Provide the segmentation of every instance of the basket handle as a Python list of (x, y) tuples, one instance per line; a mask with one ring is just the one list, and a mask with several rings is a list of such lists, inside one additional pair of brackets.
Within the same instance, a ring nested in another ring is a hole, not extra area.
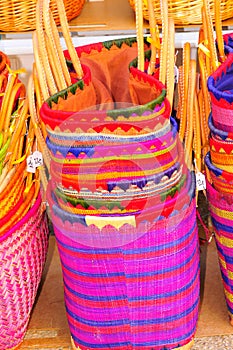
[(35, 89), (33, 74), (29, 77), (28, 88), (29, 108), (31, 119), (34, 129), (36, 138), (38, 142), (39, 148), (43, 155), (43, 157), (45, 164), (48, 169), (50, 168), (50, 158), (48, 149), (45, 141), (44, 136), (40, 127), (40, 122), (37, 114), (35, 98), (35, 93), (34, 95)]
[(166, 78), (167, 68), (166, 62), (167, 60), (168, 40), (168, 4), (167, 0), (160, 0), (161, 17), (162, 23), (162, 40), (161, 44), (160, 61), (159, 79), (165, 86), (166, 82)]
[[(61, 26), (62, 31), (66, 44), (68, 50), (74, 67), (79, 79), (83, 78), (83, 73), (80, 61), (76, 51), (73, 45), (70, 33), (66, 14), (63, 0), (56, 0)], [(50, 1), (51, 0), (47, 1), (50, 2)]]
[(148, 4), (149, 22), (150, 27), (151, 43), (151, 53), (150, 62), (148, 68), (148, 74), (152, 75), (154, 73), (156, 65), (157, 51), (158, 50), (159, 51), (160, 49), (159, 32), (155, 16), (154, 5), (153, 7), (153, 2), (152, 0), (148, 0)]
[(217, 0), (214, 0), (214, 5), (215, 21), (215, 25), (216, 37), (218, 45), (219, 57), (221, 62), (224, 62), (226, 58), (224, 50), (224, 43), (222, 31), (222, 27), (221, 12), (221, 1)]
[(135, 5), (136, 25), (136, 34), (137, 38), (138, 56), (138, 62), (137, 66), (138, 70), (143, 71), (144, 71), (145, 62), (144, 57), (144, 47), (143, 28), (143, 17), (142, 0), (135, 0)]
[(203, 0), (203, 24), (207, 34), (207, 38), (211, 57), (211, 74), (212, 70), (216, 70), (218, 66), (218, 59), (217, 54), (214, 37), (214, 32), (212, 23), (212, 19), (211, 14), (209, 1), (207, 0)]

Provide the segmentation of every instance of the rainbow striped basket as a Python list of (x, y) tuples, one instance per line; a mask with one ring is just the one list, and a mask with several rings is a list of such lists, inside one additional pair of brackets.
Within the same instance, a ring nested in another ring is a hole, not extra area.
[[(72, 86), (49, 98), (42, 106), (40, 113), (48, 133), (47, 144), (51, 154), (50, 179), (47, 196), (62, 266), (66, 310), (74, 349), (90, 350), (115, 348), (120, 349), (160, 350), (165, 349), (189, 349), (193, 341), (198, 317), (199, 295), (199, 250), (196, 220), (195, 181), (184, 161), (184, 152), (178, 136), (176, 123), (170, 116), (171, 107), (167, 99), (165, 86), (155, 78), (136, 69), (137, 43), (135, 38), (131, 38), (84, 46), (76, 49), (82, 63), (84, 78), (76, 82), (70, 65), (70, 73), (74, 81)], [(149, 44), (145, 42), (146, 50)]]
[(226, 301), (231, 321), (233, 325), (233, 283), (231, 278), (233, 271), (233, 242), (232, 238), (233, 230), (233, 198), (231, 194), (225, 194), (218, 191), (209, 183), (207, 183), (207, 192), (209, 204), (209, 208), (212, 220), (213, 226), (215, 230), (215, 239), (218, 253), (219, 263), (221, 271)]
[(217, 129), (229, 132), (233, 132), (233, 93), (232, 95), (233, 87), (233, 81), (232, 77), (233, 67), (233, 53), (229, 53), (226, 59), (216, 70), (208, 79), (207, 83), (209, 92), (210, 93), (212, 113), (212, 120), (214, 125)]
[(198, 238), (196, 222), (196, 207), (194, 195), (194, 186), (189, 184), (186, 188), (177, 193), (175, 197), (156, 206), (151, 203), (146, 208), (131, 215), (106, 216), (88, 216), (73, 214), (61, 209), (55, 198), (50, 197), (50, 208), (63, 271), (65, 301), (68, 321), (74, 345), (74, 349), (79, 348), (83, 350), (100, 348), (105, 349), (111, 348), (124, 349), (160, 349), (189, 348), (194, 336), (198, 316), (199, 296), (199, 257)]
[(25, 335), (30, 316), (37, 292), (46, 258), (48, 243), (48, 232), (47, 217), (45, 212), (44, 203), (43, 205), (40, 194), (35, 203), (23, 218), (19, 221), (9, 230), (5, 234), (0, 237), (0, 308), (1, 312), (0, 319), (0, 348), (5, 350), (14, 348), (20, 345)]

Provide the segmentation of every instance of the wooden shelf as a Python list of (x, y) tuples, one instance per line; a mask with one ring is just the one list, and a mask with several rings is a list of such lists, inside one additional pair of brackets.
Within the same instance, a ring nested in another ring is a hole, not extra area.
[(78, 17), (74, 19), (69, 22), (70, 30), (73, 31), (103, 31), (106, 33), (115, 31), (120, 32), (125, 32), (129, 30), (135, 31), (135, 15), (127, 0), (106, 0), (102, 1), (96, 1), (86, 2), (81, 13)]

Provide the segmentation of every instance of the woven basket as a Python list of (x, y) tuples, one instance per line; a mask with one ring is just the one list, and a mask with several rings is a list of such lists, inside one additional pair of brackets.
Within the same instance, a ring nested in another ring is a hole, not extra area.
[[(99, 217), (93, 217), (92, 221), (87, 217), (68, 213), (59, 208), (54, 199), (49, 199), (52, 217), (63, 270), (66, 309), (69, 324), (74, 343), (74, 348), (89, 349), (114, 347), (118, 349), (124, 349), (129, 346), (135, 349), (149, 349), (178, 348), (186, 345), (192, 340), (195, 330), (198, 312), (199, 298), (199, 254), (194, 193), (194, 186), (190, 184), (179, 192), (176, 198), (168, 199), (162, 204), (151, 206), (141, 212), (135, 214), (136, 225), (130, 215), (118, 216), (118, 227), (114, 217), (105, 217), (102, 223)], [(101, 337), (96, 336), (101, 332)]]
[(214, 126), (213, 121), (212, 114), (210, 113), (208, 120), (208, 124), (211, 134), (212, 135), (217, 139), (221, 141), (222, 140), (226, 141), (227, 142), (233, 142), (233, 132), (231, 132), (228, 130), (221, 130)]
[(205, 157), (205, 164), (208, 169), (214, 188), (221, 193), (228, 194), (233, 194), (233, 173), (226, 170), (222, 169), (218, 166), (214, 165), (211, 158), (210, 153), (208, 152)]
[(233, 282), (232, 278), (233, 270), (233, 241), (232, 237), (233, 231), (233, 204), (232, 195), (223, 195), (217, 191), (207, 182), (207, 195), (209, 203), (209, 208), (212, 220), (213, 226), (215, 230), (215, 240), (217, 247), (219, 262), (222, 278), (227, 306), (231, 321), (231, 324), (233, 324)]
[(233, 53), (229, 53), (226, 59), (212, 74), (208, 79), (207, 83), (209, 92), (210, 93), (212, 112), (212, 121), (214, 126), (220, 130), (221, 130), (233, 133), (233, 81), (232, 77), (233, 69)]
[(5, 350), (10, 349), (20, 344), (23, 340), (27, 327), (33, 305), (41, 278), (47, 252), (48, 242), (48, 231), (47, 218), (44, 210), (44, 206), (41, 201), (41, 196), (39, 195), (36, 202), (24, 217), (0, 238), (0, 308), (1, 312), (0, 323), (0, 348)]
[[(7, 1), (9, 0), (2, 0), (0, 8), (0, 19), (1, 17), (0, 26), (0, 31), (7, 32), (21, 32), (26, 31), (35, 30), (36, 22), (36, 0), (23, 0), (19, 1), (15, 0)], [(76, 1), (68, 0), (63, 0), (66, 11), (67, 19), (70, 20), (78, 16), (84, 6), (85, 0), (74, 0)], [(51, 0), (50, 8), (53, 13), (56, 23), (59, 24), (60, 23), (56, 4), (56, 0)]]
[[(202, 22), (201, 10), (203, 6), (203, 0), (168, 0), (168, 12), (170, 16), (174, 19), (174, 23), (178, 26), (193, 24), (201, 24)], [(232, 17), (233, 9), (233, 2), (230, 0), (221, 0), (221, 15), (223, 20), (227, 19)], [(161, 23), (161, 12), (160, 1), (156, 0), (153, 0), (153, 5), (154, 9), (155, 17), (158, 23)], [(149, 20), (148, 7), (147, 1), (143, 0), (143, 15), (146, 20)], [(210, 5), (212, 16), (214, 13), (214, 0), (210, 0)], [(135, 0), (128, 0), (132, 8), (135, 9)]]

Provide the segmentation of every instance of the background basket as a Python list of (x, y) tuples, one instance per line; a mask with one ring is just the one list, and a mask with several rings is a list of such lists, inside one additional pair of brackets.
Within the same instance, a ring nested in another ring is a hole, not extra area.
[[(33, 30), (35, 29), (36, 19), (36, 0), (26, 0), (20, 1), (14, 0), (10, 1), (6, 0), (2, 0), (0, 10), (0, 19), (1, 17), (0, 26), (0, 31), (9, 32), (19, 32)], [(74, 1), (70, 0), (63, 0), (66, 12), (67, 19), (70, 20), (78, 16), (84, 6), (85, 0), (78, 0)], [(57, 24), (60, 24), (56, 2), (55, 0), (50, 0), (50, 7), (53, 13), (54, 18)]]
[[(193, 24), (198, 24), (202, 23), (201, 10), (203, 6), (203, 0), (168, 0), (168, 13), (174, 20), (175, 25), (179, 26)], [(233, 9), (233, 1), (222, 0), (221, 3), (221, 12), (222, 20), (224, 20), (232, 17)], [(160, 23), (162, 18), (161, 13), (160, 1), (153, 0), (154, 11), (156, 20)], [(149, 20), (148, 6), (147, 1), (143, 1), (143, 17), (147, 20)], [(214, 14), (214, 1), (210, 0), (210, 5), (211, 13)], [(135, 0), (129, 0), (130, 5), (134, 10), (135, 6)]]
[(44, 210), (40, 194), (36, 202), (24, 217), (0, 238), (0, 308), (1, 312), (0, 325), (0, 349), (10, 349), (20, 344), (23, 340), (27, 327), (32, 308), (41, 278), (44, 265), (47, 253), (48, 243), (48, 232), (47, 217)]

